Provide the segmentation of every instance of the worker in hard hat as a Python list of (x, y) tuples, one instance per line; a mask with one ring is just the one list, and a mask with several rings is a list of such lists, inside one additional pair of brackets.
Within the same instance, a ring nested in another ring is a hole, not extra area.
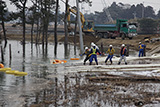
[(139, 48), (138, 46), (139, 50), (139, 55), (137, 56), (142, 57), (144, 56), (144, 49), (146, 46), (140, 42), (139, 43)]
[(90, 51), (91, 50), (87, 47), (85, 47), (85, 51), (84, 52), (81, 56), (83, 55), (87, 55), (86, 56), (84, 60), (84, 63), (83, 64), (85, 65), (87, 60), (89, 60), (91, 56)]
[(99, 49), (96, 48), (96, 45), (93, 45), (90, 51), (91, 56), (90, 61), (90, 65), (91, 65), (94, 58), (96, 63), (98, 66), (97, 54), (98, 52), (100, 56), (101, 54), (99, 50)]
[(108, 55), (105, 61), (106, 65), (108, 60), (109, 58), (112, 65), (112, 61), (113, 55), (115, 51), (115, 50), (112, 45), (109, 45), (109, 49), (105, 52), (109, 54)]
[(126, 56), (126, 51), (127, 51), (125, 47), (125, 44), (122, 44), (120, 52), (120, 59), (118, 63), (119, 66), (122, 60), (123, 58), (124, 60), (126, 65), (127, 65)]
[(94, 45), (99, 51), (99, 47), (93, 42), (91, 42), (91, 49)]

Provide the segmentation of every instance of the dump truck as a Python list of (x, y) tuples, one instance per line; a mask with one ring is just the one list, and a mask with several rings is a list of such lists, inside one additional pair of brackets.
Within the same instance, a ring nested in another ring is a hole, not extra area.
[[(128, 20), (122, 19), (118, 19), (116, 20), (116, 24), (95, 24), (94, 26), (94, 22), (91, 20), (85, 20), (84, 16), (80, 11), (80, 15), (82, 26), (81, 25), (82, 29), (82, 30), (85, 35), (90, 35), (97, 36), (103, 38), (110, 38), (115, 39), (115, 38), (120, 36), (121, 37), (123, 38), (121, 39), (125, 39), (127, 36), (130, 40), (131, 39), (138, 34), (135, 32), (137, 32), (136, 27), (133, 23), (133, 25), (129, 25)], [(69, 32), (73, 32), (73, 29), (70, 24), (71, 20), (70, 22), (70, 12), (71, 12), (76, 15), (77, 11), (75, 7), (70, 8), (69, 6), (68, 10), (68, 14), (69, 13), (67, 17), (68, 22), (69, 22), (68, 26), (68, 30)]]
[(129, 26), (128, 20), (124, 19), (117, 19), (116, 22), (116, 24), (95, 24), (93, 29), (96, 36), (104, 38), (110, 38), (115, 39), (117, 37), (121, 37), (123, 39), (127, 38), (132, 39), (135, 35), (136, 37), (137, 33), (136, 26), (132, 24), (130, 25)]

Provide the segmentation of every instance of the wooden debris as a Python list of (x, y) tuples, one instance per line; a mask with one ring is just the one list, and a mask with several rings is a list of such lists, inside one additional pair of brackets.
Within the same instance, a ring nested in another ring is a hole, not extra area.
[(99, 76), (93, 77), (88, 77), (89, 81), (96, 81), (94, 82), (99, 81), (107, 81), (105, 80), (110, 81), (117, 81), (121, 80), (136, 81), (156, 81), (154, 82), (160, 81), (160, 77), (153, 77), (149, 76), (151, 77), (147, 76), (135, 75), (129, 75), (127, 76), (123, 75), (125, 76), (118, 75), (104, 74)]

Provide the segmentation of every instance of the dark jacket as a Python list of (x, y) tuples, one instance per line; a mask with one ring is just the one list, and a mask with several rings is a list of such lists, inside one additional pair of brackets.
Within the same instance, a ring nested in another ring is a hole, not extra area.
[(88, 48), (86, 51), (85, 49), (85, 52), (81, 55), (84, 55), (89, 56), (90, 54), (90, 52)]
[(124, 47), (122, 47), (120, 51), (120, 55), (123, 56), (121, 55), (126, 55), (126, 48)]

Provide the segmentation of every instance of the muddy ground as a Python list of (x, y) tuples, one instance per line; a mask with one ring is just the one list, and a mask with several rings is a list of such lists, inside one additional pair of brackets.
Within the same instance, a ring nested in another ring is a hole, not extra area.
[[(63, 79), (50, 77), (52, 76), (48, 74), (48, 78), (47, 78), (49, 82), (46, 82), (46, 86), (42, 90), (26, 96), (25, 95), (21, 96), (26, 98), (25, 102), (25, 106), (36, 107), (60, 107), (58, 106), (65, 107), (125, 107), (143, 107), (141, 106), (148, 107), (158, 107), (160, 104), (160, 95), (159, 93), (160, 87), (159, 81), (160, 83), (160, 77), (156, 76), (152, 76), (148, 77), (147, 75), (141, 76), (130, 73), (133, 71), (138, 73), (140, 72), (144, 72), (144, 68), (140, 70), (140, 66), (138, 67), (133, 67), (131, 70), (130, 65), (126, 65), (128, 66), (118, 66), (114, 68), (107, 66), (70, 66), (66, 67), (66, 73), (68, 70), (68, 72), (64, 77)], [(159, 69), (158, 65), (157, 67), (153, 65), (153, 66), (148, 67), (150, 68), (150, 73), (155, 68)], [(38, 81), (37, 84), (43, 84), (43, 82), (39, 83)], [(125, 69), (130, 67), (130, 70)], [(72, 69), (76, 67), (76, 70)], [(160, 72), (154, 72), (157, 74)], [(76, 71), (78, 72), (73, 72)]]

